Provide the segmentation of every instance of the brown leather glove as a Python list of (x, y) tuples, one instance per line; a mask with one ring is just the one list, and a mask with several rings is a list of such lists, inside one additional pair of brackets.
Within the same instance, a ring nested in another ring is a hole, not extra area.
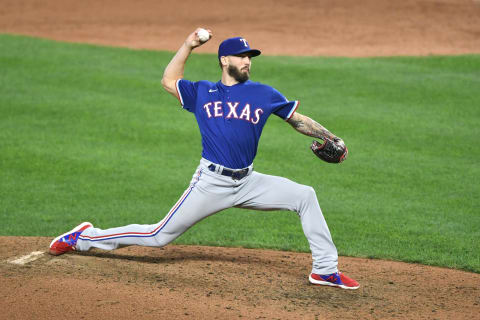
[(325, 137), (323, 140), (323, 144), (315, 140), (312, 143), (310, 147), (314, 154), (321, 159), (329, 163), (339, 163), (343, 162), (346, 158), (348, 154), (348, 150), (347, 148), (341, 139), (337, 138), (333, 140)]

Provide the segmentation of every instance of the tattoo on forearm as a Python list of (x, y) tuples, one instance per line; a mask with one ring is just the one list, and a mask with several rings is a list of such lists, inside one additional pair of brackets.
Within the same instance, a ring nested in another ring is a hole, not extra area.
[(305, 135), (313, 137), (323, 139), (321, 138), (327, 137), (333, 139), (336, 137), (324, 127), (315, 121), (308, 117), (303, 117), (295, 120), (291, 119), (288, 121), (296, 130)]

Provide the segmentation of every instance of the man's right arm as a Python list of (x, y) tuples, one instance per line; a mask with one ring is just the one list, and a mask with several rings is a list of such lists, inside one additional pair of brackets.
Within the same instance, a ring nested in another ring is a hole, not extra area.
[[(199, 29), (198, 27), (192, 34), (190, 34), (177, 52), (165, 69), (162, 80), (162, 85), (165, 90), (174, 96), (178, 99), (180, 98), (176, 89), (176, 81), (183, 78), (184, 70), (185, 65), (187, 60), (193, 49), (203, 44), (199, 39), (197, 33)], [(206, 30), (210, 33), (210, 38), (212, 37), (212, 33), (210, 30)]]

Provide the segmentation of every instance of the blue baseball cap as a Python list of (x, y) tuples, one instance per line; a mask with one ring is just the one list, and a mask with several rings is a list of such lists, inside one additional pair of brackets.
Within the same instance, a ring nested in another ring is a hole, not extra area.
[(262, 52), (256, 49), (251, 49), (248, 43), (244, 38), (240, 37), (233, 37), (235, 38), (230, 38), (223, 41), (220, 45), (218, 51), (218, 60), (222, 56), (237, 55), (245, 53), (250, 53), (251, 57), (259, 56)]

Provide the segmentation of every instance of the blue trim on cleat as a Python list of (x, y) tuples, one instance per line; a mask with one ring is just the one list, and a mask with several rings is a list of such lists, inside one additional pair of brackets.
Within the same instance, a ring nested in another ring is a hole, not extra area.
[(309, 277), (309, 282), (315, 285), (322, 285), (338, 287), (345, 289), (358, 289), (360, 285), (354, 280), (339, 272), (325, 275), (316, 274), (312, 273)]
[(94, 226), (88, 222), (84, 222), (73, 229), (68, 232), (61, 235), (57, 237), (51, 242), (50, 247), (50, 254), (55, 255), (59, 255), (65, 253), (69, 251), (75, 250), (74, 246), (75, 246), (82, 232), (86, 229)]

